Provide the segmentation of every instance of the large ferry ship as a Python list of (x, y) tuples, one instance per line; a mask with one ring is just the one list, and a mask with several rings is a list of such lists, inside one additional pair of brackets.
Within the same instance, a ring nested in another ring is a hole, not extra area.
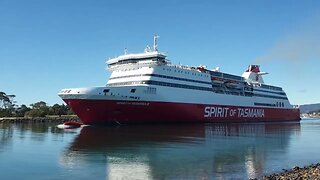
[(158, 51), (157, 46), (157, 35), (154, 40), (153, 48), (147, 47), (143, 53), (131, 54), (126, 53), (118, 57), (106, 61), (108, 69), (112, 72), (106, 86), (100, 87), (61, 89), (59, 95), (66, 103), (78, 116), (84, 124), (113, 124), (136, 123), (182, 122), (222, 122), (299, 121), (300, 119), (300, 112), (298, 107), (291, 105), (286, 94), (281, 87), (265, 84), (262, 76), (268, 73), (260, 72), (260, 65), (249, 65), (245, 72), (240, 76), (222, 72), (217, 68), (210, 70), (203, 66), (196, 67), (179, 65), (174, 65), (167, 59), (165, 54)]

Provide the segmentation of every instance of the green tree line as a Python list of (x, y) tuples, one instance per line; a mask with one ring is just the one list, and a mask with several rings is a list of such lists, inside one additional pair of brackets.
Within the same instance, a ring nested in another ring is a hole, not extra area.
[(30, 107), (29, 107), (24, 104), (20, 105), (21, 106), (16, 105), (14, 99), (17, 96), (13, 95), (9, 95), (4, 92), (0, 92), (0, 117), (44, 117), (48, 115), (59, 115), (57, 116), (66, 115), (74, 115), (73, 111), (69, 109), (69, 107), (64, 104), (58, 105), (60, 104), (55, 104), (52, 106), (48, 106), (46, 102), (42, 101), (31, 104), (30, 103)]

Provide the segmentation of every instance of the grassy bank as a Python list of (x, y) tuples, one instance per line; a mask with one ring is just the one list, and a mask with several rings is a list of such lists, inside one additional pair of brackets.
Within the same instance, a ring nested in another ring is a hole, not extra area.
[(79, 118), (77, 116), (73, 115), (64, 115), (62, 116), (55, 116), (37, 117), (6, 117), (0, 118), (0, 123), (48, 123), (55, 123), (72, 122), (80, 122)]

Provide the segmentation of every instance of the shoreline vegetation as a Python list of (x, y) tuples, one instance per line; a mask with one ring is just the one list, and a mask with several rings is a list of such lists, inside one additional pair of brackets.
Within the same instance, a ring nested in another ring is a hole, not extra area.
[(16, 101), (14, 101), (15, 95), (9, 95), (4, 92), (0, 92), (0, 122), (56, 122), (75, 121), (79, 121), (79, 119), (69, 107), (64, 104), (58, 105), (60, 104), (54, 104), (53, 106), (49, 106), (46, 102), (42, 101), (37, 102), (29, 105), (31, 106), (27, 106), (24, 104), (20, 105), (16, 105)]
[(37, 117), (0, 117), (0, 123), (56, 123), (73, 122), (80, 122), (80, 119), (75, 115), (64, 115), (60, 116), (55, 116)]

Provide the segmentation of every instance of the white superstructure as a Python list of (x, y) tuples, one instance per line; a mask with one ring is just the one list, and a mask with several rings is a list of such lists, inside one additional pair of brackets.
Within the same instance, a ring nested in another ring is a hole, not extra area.
[[(165, 101), (187, 103), (211, 104), (212, 102), (216, 102), (221, 105), (236, 105), (240, 104), (246, 106), (292, 108), (282, 88), (264, 84), (262, 77), (266, 73), (260, 72), (258, 65), (250, 65), (246, 72), (244, 72), (242, 76), (238, 76), (217, 71), (209, 71), (203, 66), (193, 67), (178, 65), (172, 65), (170, 61), (166, 59), (165, 54), (158, 52), (156, 48), (156, 42), (157, 38), (155, 38), (155, 46), (153, 51), (149, 50), (139, 54), (125, 54), (107, 61), (108, 67), (112, 73), (106, 87), (111, 87), (108, 93), (115, 96), (126, 97), (134, 97), (134, 99), (143, 100)], [(119, 86), (126, 91), (118, 90), (114, 91)]]

